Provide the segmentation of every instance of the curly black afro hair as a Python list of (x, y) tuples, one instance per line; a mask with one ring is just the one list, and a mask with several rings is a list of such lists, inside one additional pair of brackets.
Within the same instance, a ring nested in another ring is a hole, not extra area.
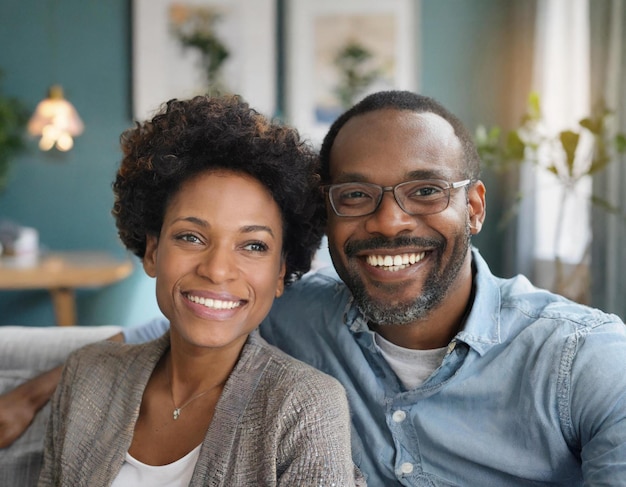
[(115, 200), (112, 212), (121, 240), (128, 249), (140, 258), (145, 256), (147, 235), (159, 236), (168, 202), (185, 181), (207, 171), (224, 169), (250, 175), (267, 187), (281, 211), (283, 222), (283, 254), (286, 259), (285, 283), (289, 284), (309, 270), (314, 253), (319, 247), (323, 233), (325, 210), (317, 172), (317, 153), (301, 139), (296, 129), (268, 119), (253, 109), (238, 96), (217, 97), (199, 96), (188, 100), (171, 100), (149, 121), (138, 123), (120, 135), (123, 157), (113, 185)]

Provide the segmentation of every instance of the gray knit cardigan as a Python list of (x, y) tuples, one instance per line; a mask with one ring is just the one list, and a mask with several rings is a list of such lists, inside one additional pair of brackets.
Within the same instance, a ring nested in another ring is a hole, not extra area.
[[(356, 482), (350, 447), (350, 418), (345, 392), (336, 380), (290, 357), (268, 344), (255, 331), (247, 340), (238, 363), (227, 381), (204, 439), (190, 486), (342, 486), (363, 485), (362, 480)], [(54, 396), (45, 442), (44, 464), (38, 486), (108, 486), (118, 474), (131, 443), (143, 392), (155, 366), (169, 346), (169, 332), (161, 338), (145, 344), (133, 345), (105, 342), (90, 345), (72, 354), (66, 364), (61, 382)]]

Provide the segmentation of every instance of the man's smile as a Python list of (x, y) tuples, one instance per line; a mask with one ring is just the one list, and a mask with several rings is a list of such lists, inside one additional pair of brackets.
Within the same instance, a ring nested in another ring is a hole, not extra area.
[(394, 255), (367, 255), (365, 259), (367, 263), (371, 266), (384, 268), (384, 270), (393, 272), (405, 269), (410, 266), (422, 260), (427, 252), (411, 252), (409, 253), (405, 253)]

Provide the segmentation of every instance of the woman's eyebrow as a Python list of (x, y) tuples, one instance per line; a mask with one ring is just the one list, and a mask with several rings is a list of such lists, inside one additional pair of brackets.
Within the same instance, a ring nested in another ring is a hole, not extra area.
[(273, 230), (268, 226), (262, 225), (247, 225), (243, 227), (242, 228), (242, 233), (250, 233), (262, 231), (266, 232), (272, 236), (273, 237), (275, 237)]
[[(258, 224), (254, 224), (250, 225), (246, 225), (242, 226), (240, 232), (244, 233), (265, 232), (269, 234), (274, 238), (275, 238), (274, 232), (270, 226)], [(181, 222), (188, 222), (200, 226), (209, 228), (211, 226), (208, 221), (197, 217), (190, 216), (177, 218), (172, 223)]]
[(173, 223), (180, 222), (187, 222), (195, 224), (201, 226), (206, 227), (210, 226), (208, 222), (205, 220), (197, 217), (189, 216), (187, 217), (179, 217), (173, 220)]

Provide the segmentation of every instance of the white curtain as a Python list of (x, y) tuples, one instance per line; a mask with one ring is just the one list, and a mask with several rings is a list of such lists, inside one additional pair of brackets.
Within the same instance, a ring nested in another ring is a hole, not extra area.
[[(535, 49), (533, 68), (533, 90), (539, 92), (542, 109), (545, 135), (552, 137), (565, 129), (578, 130), (578, 121), (590, 114), (590, 43), (589, 0), (538, 0), (536, 8)], [(538, 286), (554, 289), (555, 274), (554, 262), (557, 255), (566, 264), (576, 265), (585, 256), (591, 236), (588, 204), (592, 181), (588, 178), (581, 180), (572, 191), (568, 189), (567, 197), (562, 205), (563, 187), (551, 173), (544, 169), (528, 164), (522, 167), (520, 181), (523, 198), (518, 224), (517, 268), (531, 277)], [(542, 160), (546, 167), (550, 161)]]
[[(608, 169), (594, 178), (593, 186), (594, 194), (601, 195), (621, 211), (622, 216), (611, 215), (600, 209), (593, 210), (592, 281), (592, 305), (619, 315), (626, 320), (626, 216), (626, 156), (622, 155), (609, 165)], [(591, 24), (591, 85), (592, 101), (603, 100), (607, 106), (615, 111), (615, 129), (625, 133), (626, 129), (626, 1), (622, 0), (593, 1), (590, 13)]]

